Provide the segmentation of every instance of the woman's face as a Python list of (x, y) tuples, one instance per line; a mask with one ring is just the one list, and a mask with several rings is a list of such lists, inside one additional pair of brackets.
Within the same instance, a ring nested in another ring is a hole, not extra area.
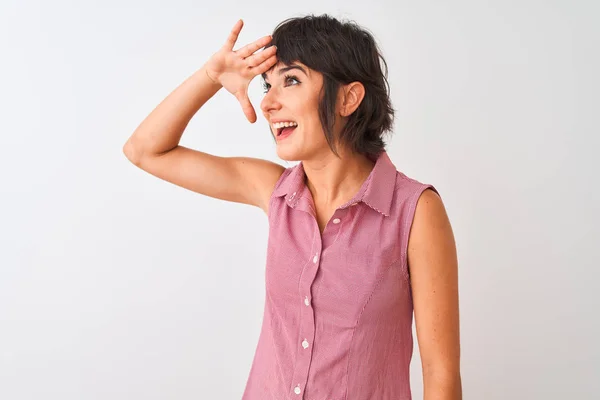
[[(323, 80), (322, 74), (307, 67), (301, 63), (295, 62), (290, 65), (278, 64), (264, 75), (265, 85), (265, 95), (261, 103), (261, 109), (277, 142), (277, 154), (281, 159), (289, 161), (296, 161), (308, 159), (321, 152), (330, 150), (322, 128), (318, 113), (318, 107)], [(281, 127), (280, 122), (292, 127), (287, 129)]]

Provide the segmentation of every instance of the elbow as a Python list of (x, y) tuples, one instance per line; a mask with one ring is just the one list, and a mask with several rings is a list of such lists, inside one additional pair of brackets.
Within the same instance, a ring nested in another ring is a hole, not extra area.
[(428, 380), (432, 382), (443, 384), (453, 384), (458, 381), (459, 383), (461, 379), (460, 372), (460, 368), (458, 362), (447, 365), (449, 364), (444, 365), (440, 363), (442, 365), (429, 365), (426, 363), (423, 364), (423, 374), (424, 380)]
[(122, 151), (126, 158), (132, 163), (137, 166), (139, 166), (141, 158), (141, 151), (133, 142), (132, 138), (129, 138), (122, 148)]
[(438, 371), (429, 373), (424, 375), (423, 379), (425, 399), (437, 399), (460, 400), (462, 399), (462, 379), (459, 371), (451, 370), (453, 371)]

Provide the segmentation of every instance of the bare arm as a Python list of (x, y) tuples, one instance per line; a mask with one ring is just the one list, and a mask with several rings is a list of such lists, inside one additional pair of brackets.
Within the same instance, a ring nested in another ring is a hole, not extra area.
[(414, 305), (416, 328), (423, 369), (424, 400), (462, 400), (462, 388), (460, 372), (460, 355), (457, 256), (453, 232), (443, 204), (439, 196), (431, 190), (425, 190), (419, 199), (409, 239), (408, 256)]
[(200, 69), (188, 78), (162, 101), (141, 123), (124, 145), (123, 152), (132, 163), (151, 174), (177, 185), (211, 197), (254, 205), (260, 207), (267, 213), (268, 199), (276, 181), (284, 168), (270, 161), (247, 157), (220, 157), (178, 145), (182, 136), (191, 119), (204, 104), (223, 86), (237, 98), (250, 122), (256, 122), (256, 114), (247, 96), (247, 90), (249, 83), (253, 77), (266, 71), (276, 62), (275, 47), (254, 54), (271, 41), (268, 35), (236, 51), (233, 48), (243, 24), (239, 20), (232, 30), (224, 46)]
[(134, 164), (138, 165), (139, 161), (144, 157), (161, 155), (177, 147), (184, 132), (191, 119), (197, 112), (222, 86), (209, 78), (205, 66), (204, 66), (187, 79), (163, 100), (142, 122), (136, 129), (124, 146), (124, 153)]

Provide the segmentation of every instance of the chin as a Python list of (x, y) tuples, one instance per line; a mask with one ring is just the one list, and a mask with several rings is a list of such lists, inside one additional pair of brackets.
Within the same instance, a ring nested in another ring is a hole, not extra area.
[(285, 161), (299, 161), (302, 159), (301, 154), (294, 149), (292, 148), (285, 148), (285, 146), (278, 145), (277, 148), (277, 154), (279, 158)]

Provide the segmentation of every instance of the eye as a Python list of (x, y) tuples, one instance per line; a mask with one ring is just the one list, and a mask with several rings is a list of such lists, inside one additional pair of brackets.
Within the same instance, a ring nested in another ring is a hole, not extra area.
[(285, 82), (287, 83), (294, 82), (295, 80), (296, 84), (297, 84), (301, 83), (300, 82), (296, 76), (292, 75), (285, 75)]
[(264, 94), (265, 92), (266, 94), (271, 86), (269, 83), (263, 82), (262, 85), (264, 90)]
[[(285, 75), (284, 78), (285, 86), (293, 86), (301, 83), (295, 75)], [(265, 81), (262, 82), (262, 86), (265, 94), (266, 93), (267, 93), (271, 87), (271, 85)]]

